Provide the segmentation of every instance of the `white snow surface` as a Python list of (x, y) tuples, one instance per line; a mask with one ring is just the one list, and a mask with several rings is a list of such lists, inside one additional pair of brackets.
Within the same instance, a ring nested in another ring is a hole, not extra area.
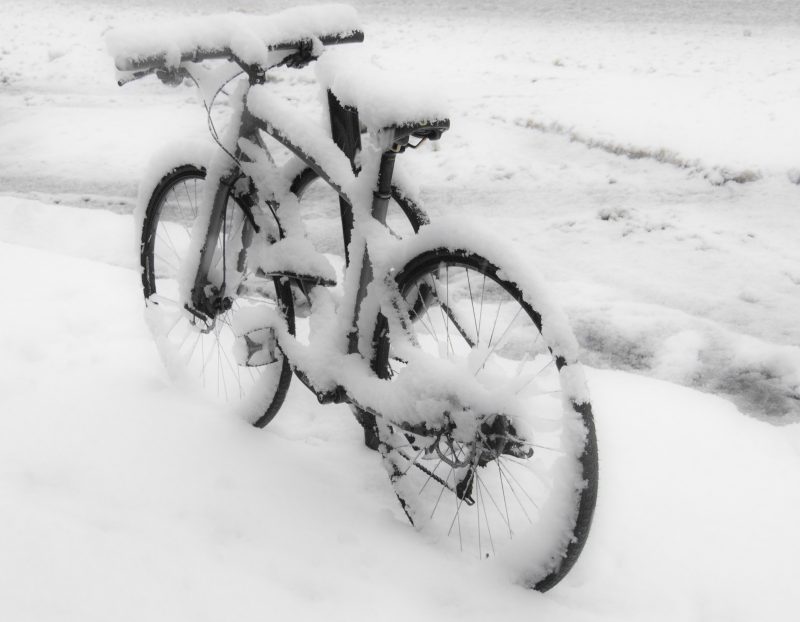
[[(295, 381), (282, 412), (262, 431), (171, 386), (144, 323), (132, 211), (150, 154), (184, 139), (207, 136), (205, 113), (194, 88), (168, 89), (152, 79), (118, 89), (103, 37), (109, 28), (234, 10), (262, 15), (289, 6), (288, 2), (201, 0), (197, 2), (4, 0), (0, 34), (0, 260), (6, 278), (0, 343), (0, 620), (256, 620), (268, 616), (302, 620), (480, 620), (491, 619), (606, 620), (794, 620), (799, 606), (795, 566), (800, 553), (800, 253), (797, 242), (800, 41), (800, 8), (784, 0), (581, 2), (511, 0), (486, 4), (356, 1), (370, 62), (384, 70), (423, 74), (448, 95), (452, 128), (441, 141), (399, 158), (434, 221), (450, 215), (506, 238), (548, 282), (576, 330), (596, 415), (601, 461), (600, 493), (595, 521), (585, 552), (564, 582), (545, 595), (524, 591), (490, 566), (465, 561), (420, 538), (404, 520), (377, 455), (362, 447), (359, 429), (345, 406), (322, 407)], [(312, 70), (278, 72), (268, 85), (296, 109), (317, 120), (324, 114)], [(332, 199), (313, 188), (305, 202), (309, 235), (323, 253), (340, 251)], [(220, 128), (229, 110), (224, 100), (214, 117)]]
[[(488, 616), (583, 620), (793, 619), (797, 605), (794, 566), (800, 547), (795, 523), (800, 502), (800, 434), (796, 426), (776, 427), (741, 415), (729, 402), (674, 385), (616, 371), (590, 371), (602, 456), (601, 490), (593, 532), (581, 560), (564, 582), (546, 596), (526, 591), (486, 566), (444, 554), (405, 523), (377, 455), (365, 449), (347, 407), (319, 407), (311, 395), (295, 386), (283, 411), (266, 431), (253, 429), (229, 413), (209, 407), (170, 385), (141, 318), (138, 275), (132, 270), (15, 242), (0, 244), (2, 264), (27, 268), (7, 271), (7, 285), (16, 295), (15, 311), (0, 333), (3, 358), (0, 451), (0, 548), (0, 615), (11, 620), (262, 619), (265, 611), (301, 620), (407, 619), (412, 613), (424, 620), (483, 620)], [(111, 216), (128, 226), (117, 232), (100, 218), (91, 226), (53, 217), (63, 232), (90, 245), (105, 234), (125, 248), (130, 216)], [(30, 211), (48, 207), (33, 202)]]

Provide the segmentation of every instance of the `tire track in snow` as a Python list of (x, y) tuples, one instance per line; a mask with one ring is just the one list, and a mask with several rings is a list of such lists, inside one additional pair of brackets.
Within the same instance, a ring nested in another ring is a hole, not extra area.
[(548, 123), (530, 119), (516, 119), (515, 125), (544, 133), (561, 135), (567, 137), (570, 141), (583, 144), (592, 149), (598, 149), (614, 155), (626, 157), (633, 160), (648, 159), (661, 163), (668, 164), (698, 173), (714, 185), (722, 185), (729, 182), (744, 184), (762, 179), (762, 172), (748, 169), (734, 169), (726, 167), (707, 166), (698, 159), (689, 159), (674, 151), (664, 148), (652, 149), (595, 138), (579, 132), (573, 128), (554, 121)]

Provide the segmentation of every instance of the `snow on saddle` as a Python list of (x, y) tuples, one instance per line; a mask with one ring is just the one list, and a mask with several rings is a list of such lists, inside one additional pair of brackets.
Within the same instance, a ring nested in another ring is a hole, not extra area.
[(375, 131), (393, 128), (395, 138), (402, 133), (412, 136), (437, 140), (450, 126), (445, 99), (435, 86), (416, 80), (403, 80), (394, 72), (382, 70), (366, 60), (354, 50), (336, 50), (330, 49), (316, 63), (317, 76), (320, 82), (329, 89), (343, 106), (357, 110), (361, 122), (369, 129)]

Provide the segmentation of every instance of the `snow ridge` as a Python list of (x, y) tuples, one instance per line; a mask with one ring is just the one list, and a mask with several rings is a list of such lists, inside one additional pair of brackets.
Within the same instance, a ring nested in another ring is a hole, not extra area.
[(586, 145), (589, 149), (599, 149), (611, 154), (636, 160), (646, 158), (662, 163), (673, 165), (683, 169), (689, 169), (702, 174), (704, 178), (714, 185), (722, 185), (729, 182), (742, 184), (756, 181), (762, 178), (762, 172), (749, 169), (733, 169), (726, 167), (708, 166), (698, 159), (689, 159), (672, 150), (661, 148), (653, 149), (601, 139), (589, 136), (561, 123), (554, 121), (547, 123), (529, 119), (525, 120), (517, 119), (514, 123), (519, 126), (543, 132), (566, 136), (572, 141)]

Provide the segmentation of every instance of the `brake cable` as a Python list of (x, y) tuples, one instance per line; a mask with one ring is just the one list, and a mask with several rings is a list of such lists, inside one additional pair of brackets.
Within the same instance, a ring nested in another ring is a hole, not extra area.
[(238, 158), (227, 149), (222, 143), (212, 118), (211, 114), (211, 110), (217, 97), (223, 90), (226, 85), (244, 72), (239, 72), (223, 82), (216, 90), (208, 103), (202, 95), (202, 89), (197, 79), (187, 70), (186, 74), (192, 80), (200, 92), (202, 101), (207, 114), (207, 124), (210, 135), (214, 141), (237, 165), (241, 164)]

